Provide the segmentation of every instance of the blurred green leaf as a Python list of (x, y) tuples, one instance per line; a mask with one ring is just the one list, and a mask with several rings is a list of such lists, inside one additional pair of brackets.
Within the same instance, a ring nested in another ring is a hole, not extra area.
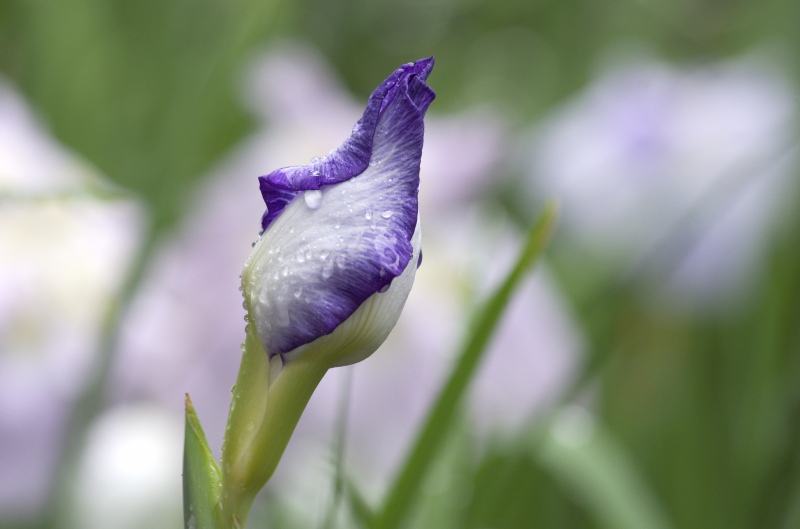
[(658, 506), (654, 495), (621, 445), (586, 412), (572, 406), (559, 413), (551, 423), (544, 436), (537, 442), (533, 443), (532, 455), (560, 481), (565, 485), (570, 493), (588, 509), (599, 523), (608, 529), (666, 529), (670, 527)]
[(374, 510), (368, 503), (353, 480), (347, 477), (343, 477), (345, 494), (348, 500), (351, 511), (353, 514), (356, 522), (359, 523), (359, 527), (369, 527), (373, 525), (375, 521), (375, 514)]
[(503, 283), (477, 312), (462, 350), (445, 385), (431, 409), (425, 422), (399, 473), (388, 494), (374, 526), (380, 529), (393, 529), (400, 526), (417, 501), (421, 483), (428, 472), (444, 440), (450, 431), (462, 397), (475, 373), (491, 336), (509, 300), (547, 245), (555, 223), (557, 208), (554, 203), (548, 203), (538, 221), (532, 226), (523, 249), (515, 265)]
[(290, 12), (291, 3), (277, 2), (194, 0), (111, 2), (101, 0), (70, 0), (62, 2), (42, 1), (24, 2), (8, 10), (15, 26), (26, 28), (7, 37), (14, 53), (0, 54), (0, 67), (14, 78), (62, 142), (78, 151), (110, 179), (146, 199), (156, 229), (170, 226), (182, 211), (195, 181), (250, 128), (250, 121), (238, 103), (236, 90), (244, 57), (258, 41), (277, 32), (284, 17)]

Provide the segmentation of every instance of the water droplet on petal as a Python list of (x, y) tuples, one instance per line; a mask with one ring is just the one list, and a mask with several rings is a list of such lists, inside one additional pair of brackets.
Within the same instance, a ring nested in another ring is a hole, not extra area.
[(390, 284), (388, 284), (384, 286), (379, 290), (379, 293), (384, 293), (388, 291), (390, 287)]
[(365, 217), (367, 220), (371, 220), (373, 215), (373, 213), (371, 209), (369, 208), (367, 208), (365, 212)]
[(326, 250), (322, 250), (320, 254), (320, 259), (323, 260), (327, 259), (327, 258), (330, 254), (330, 252)]
[(333, 275), (334, 267), (334, 263), (331, 261), (326, 261), (322, 268), (322, 278), (323, 280), (327, 280), (329, 278)]
[(322, 194), (320, 190), (309, 190), (304, 193), (304, 199), (307, 206), (311, 209), (316, 209), (320, 207), (322, 200)]
[(301, 296), (303, 292), (303, 290), (301, 287), (294, 292), (294, 297), (299, 299)]
[(381, 216), (382, 217), (387, 219), (393, 216), (393, 211), (387, 210), (382, 213)]

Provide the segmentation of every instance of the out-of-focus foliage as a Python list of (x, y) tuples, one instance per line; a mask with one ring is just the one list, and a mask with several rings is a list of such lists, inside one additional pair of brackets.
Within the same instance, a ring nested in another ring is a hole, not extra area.
[[(487, 106), (510, 122), (511, 136), (533, 127), (595, 79), (609, 53), (632, 44), (660, 59), (686, 67), (717, 63), (757, 50), (768, 50), (800, 93), (800, 3), (793, 0), (744, 1), (593, 0), (520, 0), (302, 1), (211, 0), (0, 0), (0, 70), (29, 101), (57, 139), (146, 206), (153, 236), (164, 235), (182, 219), (203, 176), (253, 129), (253, 122), (240, 103), (239, 90), (245, 63), (256, 51), (287, 39), (301, 40), (322, 52), (361, 100), (390, 68), (413, 59), (434, 54), (438, 62), (430, 83), (439, 94), (432, 115), (459, 112), (475, 106)], [(731, 310), (718, 312), (661, 306), (650, 297), (671, 270), (620, 267), (584, 252), (557, 232), (548, 265), (585, 338), (586, 352), (575, 380), (558, 399), (519, 430), (478, 438), (466, 412), (457, 418), (409, 520), (421, 527), (480, 529), (666, 527), (686, 529), (788, 529), (800, 525), (800, 208), (777, 210), (773, 228), (764, 232), (766, 252), (755, 277)], [(521, 190), (530, 173), (511, 158), (499, 165), (480, 203), (490, 211), (501, 211), (524, 227), (537, 209)], [(304, 527), (278, 488), (269, 490), (253, 511), (251, 526)], [(800, 197), (799, 171), (793, 166), (784, 197)], [(35, 519), (0, 521), (0, 527), (45, 527)], [(576, 405), (591, 417), (575, 421)], [(307, 510), (322, 510), (316, 497)], [(340, 512), (349, 509), (346, 492)], [(787, 142), (796, 146), (796, 132)]]
[(57, 137), (93, 162), (105, 174), (125, 188), (137, 192), (149, 203), (156, 226), (171, 224), (184, 206), (185, 197), (194, 179), (245, 134), (248, 120), (235, 100), (236, 80), (242, 57), (265, 34), (287, 33), (286, 21), (291, 15), (291, 3), (184, 1), (107, 2), (100, 0), (72, 0), (65, 2), (3, 2), (1, 69), (14, 78), (47, 119)]

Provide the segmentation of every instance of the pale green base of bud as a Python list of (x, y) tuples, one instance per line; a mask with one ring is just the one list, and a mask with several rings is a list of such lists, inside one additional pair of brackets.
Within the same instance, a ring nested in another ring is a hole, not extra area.
[(221, 509), (225, 526), (233, 528), (244, 525), (255, 497), (274, 472), (302, 413), (315, 389), (329, 367), (322, 362), (306, 361), (301, 357), (283, 366), (279, 356), (269, 362), (268, 357), (255, 333), (249, 324), (243, 351), (243, 358), (233, 395), (222, 451), (222, 472)]

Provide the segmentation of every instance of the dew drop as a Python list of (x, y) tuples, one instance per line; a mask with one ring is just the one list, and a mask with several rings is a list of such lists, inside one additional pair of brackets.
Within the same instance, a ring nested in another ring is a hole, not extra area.
[(371, 209), (369, 208), (367, 208), (365, 212), (365, 217), (367, 220), (371, 220), (373, 215), (373, 213)]
[(307, 206), (311, 209), (316, 209), (320, 207), (322, 200), (322, 194), (320, 190), (309, 190), (304, 193), (304, 199)]
[(302, 296), (303, 290), (301, 287), (294, 292), (294, 297), (298, 299)]
[(322, 268), (322, 279), (325, 280), (329, 279), (333, 274), (334, 268), (334, 263), (331, 261), (326, 261)]
[(323, 250), (320, 254), (320, 259), (325, 261), (330, 254), (330, 252), (326, 250)]
[(382, 213), (381, 216), (382, 217), (387, 219), (393, 216), (393, 211), (387, 210)]

